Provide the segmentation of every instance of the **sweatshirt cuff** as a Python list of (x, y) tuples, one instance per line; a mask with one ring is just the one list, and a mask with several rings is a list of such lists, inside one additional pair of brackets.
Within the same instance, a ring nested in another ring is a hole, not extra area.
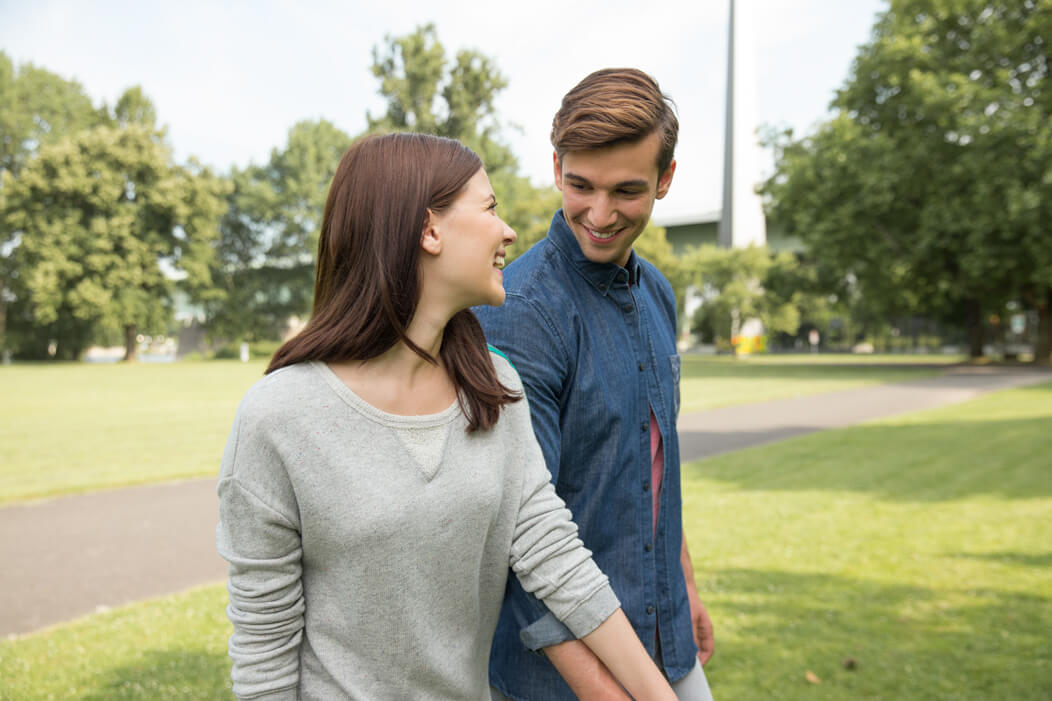
[(237, 695), (238, 701), (298, 701), (299, 697), (299, 692), (297, 687), (290, 687), (292, 688), (281, 689), (270, 692), (264, 692), (245, 696)]
[(520, 631), (520, 640), (528, 650), (538, 652), (543, 648), (585, 636), (593, 631), (620, 607), (620, 603), (609, 584), (605, 584), (600, 587), (587, 599), (580, 604), (561, 622), (551, 611)]
[(574, 633), (575, 637), (580, 638), (592, 632), (620, 607), (620, 602), (609, 584), (604, 584), (564, 619), (563, 623)]

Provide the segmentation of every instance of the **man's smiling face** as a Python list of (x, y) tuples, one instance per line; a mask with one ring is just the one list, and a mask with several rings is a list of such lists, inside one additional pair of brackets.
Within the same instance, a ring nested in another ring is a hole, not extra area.
[(555, 183), (563, 195), (563, 214), (585, 256), (593, 262), (626, 265), (633, 245), (649, 221), (655, 200), (663, 198), (667, 192), (675, 170), (675, 162), (659, 177), (657, 163), (661, 135), (655, 132), (637, 142), (617, 145), (599, 149), (564, 153), (562, 159), (554, 157)]

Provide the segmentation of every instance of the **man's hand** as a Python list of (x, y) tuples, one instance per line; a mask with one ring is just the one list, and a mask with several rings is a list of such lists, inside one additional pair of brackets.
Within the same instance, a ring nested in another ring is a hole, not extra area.
[(714, 654), (714, 629), (710, 618), (705, 607), (699, 598), (693, 572), (693, 567), (686, 540), (684, 535), (681, 550), (681, 562), (688, 598), (691, 616), (692, 630), (695, 642), (699, 650), (697, 657), (704, 666)]
[(698, 596), (695, 589), (691, 586), (688, 590), (688, 599), (690, 604), (692, 627), (695, 642), (699, 650), (698, 659), (704, 666), (714, 654), (714, 632), (712, 623), (705, 607)]

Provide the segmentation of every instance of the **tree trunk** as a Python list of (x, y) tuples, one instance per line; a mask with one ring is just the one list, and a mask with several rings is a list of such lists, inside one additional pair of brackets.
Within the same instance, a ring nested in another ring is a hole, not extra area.
[(984, 328), (982, 316), (982, 309), (980, 303), (976, 300), (967, 300), (965, 303), (965, 309), (964, 313), (969, 345), (969, 357), (972, 359), (982, 358), (984, 354), (983, 350), (984, 342)]
[(7, 303), (3, 300), (4, 288), (0, 285), (0, 353), (9, 350), (6, 341), (6, 315)]
[(132, 324), (124, 326), (125, 338), (125, 355), (123, 359), (124, 362), (135, 362), (137, 349), (136, 336), (136, 326)]
[(736, 308), (731, 310), (731, 332), (730, 330), (732, 355), (735, 359), (738, 355), (738, 344), (741, 342), (739, 336), (741, 328), (741, 320), (739, 310)]
[(1047, 302), (1037, 305), (1038, 319), (1037, 338), (1034, 353), (1034, 362), (1046, 364), (1052, 362), (1052, 304)]

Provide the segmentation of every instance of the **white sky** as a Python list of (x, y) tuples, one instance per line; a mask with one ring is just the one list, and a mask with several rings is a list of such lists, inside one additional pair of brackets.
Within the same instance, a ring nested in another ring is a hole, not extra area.
[[(138, 84), (152, 98), (180, 161), (192, 154), (220, 170), (266, 160), (272, 148), (284, 146), (287, 131), (297, 120), (324, 117), (353, 136), (365, 128), (365, 111), (382, 112), (377, 79), (370, 74), (371, 51), (388, 34), (400, 36), (431, 20), (449, 56), (466, 47), (490, 56), (510, 83), (497, 103), (501, 118), (520, 127), (505, 133), (525, 172), (539, 185), (551, 185), (550, 123), (563, 94), (593, 69), (632, 65), (651, 73), (676, 102), (681, 125), (676, 178), (668, 197), (655, 207), (655, 220), (710, 211), (720, 208), (728, 10), (728, 0), (672, 0), (648, 3), (611, 0), (601, 3), (573, 3), (562, 0), (479, 1), (403, 0), (281, 2), (277, 0), (236, 1), (0, 0), (0, 47), (18, 64), (28, 61), (81, 83), (94, 99), (113, 103), (125, 88)], [(756, 9), (757, 122), (807, 131), (828, 114), (828, 103), (847, 76), (858, 46), (868, 40), (877, 13), (887, 8), (885, 0), (737, 0)]]

